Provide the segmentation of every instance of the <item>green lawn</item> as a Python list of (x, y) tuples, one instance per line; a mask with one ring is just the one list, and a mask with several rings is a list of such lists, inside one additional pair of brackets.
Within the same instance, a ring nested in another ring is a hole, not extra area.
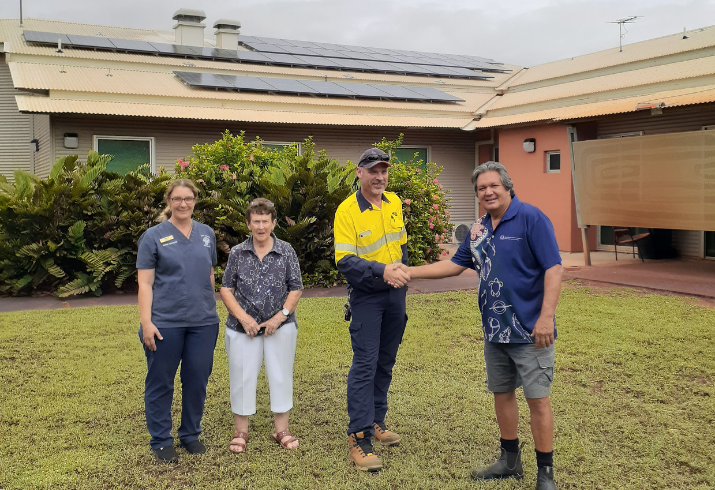
[[(300, 450), (288, 453), (269, 438), (271, 426), (265, 377), (259, 382), (259, 412), (252, 417), (248, 454), (236, 457), (226, 449), (232, 432), (227, 362), (220, 334), (207, 400), (203, 439), (209, 449), (206, 455), (190, 456), (182, 451), (179, 465), (156, 464), (150, 452), (143, 413), (144, 356), (137, 337), (138, 312), (136, 307), (89, 308), (0, 314), (0, 488), (176, 488), (192, 485), (197, 488), (478, 489), (534, 489), (536, 468), (525, 405), (521, 396), (520, 436), (525, 442), (525, 480), (477, 484), (468, 479), (472, 467), (491, 462), (498, 453), (498, 434), (490, 394), (485, 390), (480, 328), (476, 328), (476, 296), (465, 292), (408, 297), (409, 322), (394, 374), (387, 423), (404, 437), (401, 447), (377, 450), (387, 467), (380, 475), (362, 474), (347, 464), (345, 390), (351, 355), (347, 325), (342, 319), (342, 299), (307, 299), (301, 301), (292, 431), (301, 439)], [(715, 311), (678, 298), (620, 292), (604, 295), (579, 287), (565, 290), (558, 311), (559, 336), (552, 398), (556, 416), (555, 455), (557, 481), (560, 489), (713, 489), (715, 473)]]

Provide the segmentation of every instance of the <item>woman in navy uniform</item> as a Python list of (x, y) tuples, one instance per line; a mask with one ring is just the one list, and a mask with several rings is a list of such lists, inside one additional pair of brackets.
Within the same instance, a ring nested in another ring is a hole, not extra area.
[(208, 379), (212, 371), (214, 351), (218, 335), (219, 323), (214, 292), (214, 277), (213, 268), (217, 262), (215, 233), (209, 226), (191, 220), (199, 189), (189, 180), (179, 179), (172, 182), (166, 192), (165, 221), (147, 230), (139, 239), (137, 262), (139, 291), (140, 333), (147, 361), (147, 374), (145, 382), (145, 410), (148, 430), (151, 436), (150, 445), (157, 458), (164, 462), (175, 462), (179, 459), (173, 445), (171, 409), (176, 371), (181, 363), (182, 405), (181, 425), (178, 430), (180, 445), (192, 454), (205, 452), (206, 448), (199, 439)]

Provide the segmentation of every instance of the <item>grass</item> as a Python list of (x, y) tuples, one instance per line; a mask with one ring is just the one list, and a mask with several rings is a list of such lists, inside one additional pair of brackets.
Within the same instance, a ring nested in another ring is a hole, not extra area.
[[(143, 411), (144, 358), (137, 335), (138, 313), (136, 307), (104, 307), (0, 314), (0, 489), (23, 488), (201, 488), (304, 489), (533, 489), (536, 469), (526, 407), (520, 394), (520, 435), (527, 443), (524, 459), (525, 480), (474, 484), (468, 477), (473, 467), (490, 463), (498, 453), (498, 433), (490, 394), (485, 389), (480, 330), (476, 328), (476, 297), (467, 292), (409, 296), (408, 305), (409, 323), (395, 368), (387, 423), (404, 437), (401, 447), (377, 450), (387, 467), (379, 476), (360, 473), (347, 465), (345, 391), (351, 356), (347, 323), (342, 321), (342, 299), (307, 299), (301, 301), (292, 429), (302, 442), (299, 451), (284, 451), (268, 437), (272, 429), (265, 376), (259, 378), (258, 413), (252, 417), (248, 453), (237, 458), (226, 450), (232, 431), (227, 363), (221, 335), (209, 386), (202, 438), (209, 448), (206, 455), (189, 456), (181, 450), (181, 463), (169, 466), (156, 463), (150, 455)], [(690, 304), (684, 299), (621, 291), (603, 295), (585, 288), (565, 289), (558, 312), (559, 336), (552, 398), (555, 414), (556, 477), (560, 489), (707, 489), (715, 483), (715, 310)], [(180, 419), (175, 402), (175, 423)]]

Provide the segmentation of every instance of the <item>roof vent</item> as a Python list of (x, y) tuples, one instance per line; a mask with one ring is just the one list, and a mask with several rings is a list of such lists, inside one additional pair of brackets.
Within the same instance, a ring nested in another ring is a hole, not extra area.
[(238, 36), (241, 25), (239, 21), (226, 19), (220, 19), (215, 22), (213, 26), (216, 30), (215, 33), (217, 41), (217, 47), (220, 49), (238, 50)]
[(174, 14), (172, 19), (178, 22), (174, 27), (176, 44), (202, 47), (204, 46), (204, 30), (205, 26), (202, 22), (206, 17), (204, 11), (192, 9), (179, 9)]

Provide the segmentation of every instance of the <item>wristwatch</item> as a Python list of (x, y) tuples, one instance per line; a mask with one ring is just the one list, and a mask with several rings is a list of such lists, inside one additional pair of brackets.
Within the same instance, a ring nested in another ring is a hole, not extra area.
[(281, 311), (283, 315), (287, 318), (290, 316), (290, 310), (287, 308), (283, 308)]

